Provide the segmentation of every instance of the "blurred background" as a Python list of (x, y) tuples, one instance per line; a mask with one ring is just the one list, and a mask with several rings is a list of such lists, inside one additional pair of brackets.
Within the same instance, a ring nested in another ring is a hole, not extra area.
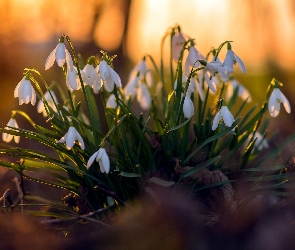
[[(104, 50), (118, 57), (115, 61), (115, 69), (121, 77), (122, 83), (126, 85), (129, 69), (147, 53), (152, 55), (159, 62), (160, 41), (168, 27), (177, 23), (181, 26), (184, 33), (195, 39), (197, 48), (201, 53), (206, 54), (212, 46), (217, 47), (226, 40), (233, 40), (232, 47), (235, 52), (245, 63), (247, 70), (247, 74), (243, 76), (237, 66), (234, 74), (239, 81), (251, 91), (253, 102), (261, 105), (266, 91), (267, 86), (273, 77), (284, 83), (282, 90), (290, 101), (293, 111), (290, 116), (283, 110), (278, 118), (271, 119), (271, 129), (280, 131), (284, 134), (291, 134), (294, 130), (295, 121), (294, 117), (295, 103), (292, 97), (295, 90), (295, 50), (294, 46), (295, 36), (295, 2), (291, 0), (247, 0), (243, 1), (227, 0), (96, 0), (0, 0), (0, 77), (1, 87), (0, 122), (7, 123), (13, 109), (21, 109), (30, 113), (36, 113), (36, 107), (29, 105), (18, 106), (18, 99), (13, 98), (13, 91), (18, 82), (22, 79), (23, 69), (27, 67), (33, 67), (39, 69), (47, 81), (56, 80), (63, 84), (62, 73), (59, 67), (55, 66), (45, 73), (44, 66), (47, 57), (56, 45), (61, 34), (67, 34), (74, 43), (77, 52), (81, 53), (86, 61), (88, 56), (99, 54), (100, 50)], [(19, 126), (25, 126), (23, 121), (19, 121)], [(41, 121), (43, 116), (38, 115)]]

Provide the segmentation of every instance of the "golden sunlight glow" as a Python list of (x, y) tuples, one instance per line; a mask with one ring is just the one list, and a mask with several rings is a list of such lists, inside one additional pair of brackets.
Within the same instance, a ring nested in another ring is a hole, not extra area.
[[(255, 68), (268, 61), (274, 61), (284, 67), (291, 67), (295, 63), (295, 59), (292, 54), (295, 37), (295, 16), (292, 6), (291, 0), (250, 0), (246, 1), (226, 0), (133, 0), (131, 4), (128, 26), (127, 49), (132, 60), (136, 61), (140, 59), (144, 53), (149, 53), (159, 60), (159, 42), (169, 26), (174, 26), (177, 22), (182, 28), (184, 33), (195, 39), (197, 48), (205, 54), (212, 46), (216, 47), (221, 43), (227, 40), (234, 41), (233, 48), (246, 63), (251, 62), (250, 67)], [(63, 33), (68, 35), (73, 40), (83, 42), (93, 41), (101, 48), (105, 50), (115, 50), (121, 43), (123, 35), (125, 18), (128, 10), (121, 7), (129, 1), (103, 0), (49, 0), (1, 0), (0, 5), (0, 18), (5, 21), (1, 22), (0, 39), (3, 43), (18, 41), (33, 43), (48, 42), (52, 39), (56, 39)]]
[(121, 41), (123, 35), (124, 29), (124, 22), (125, 20), (122, 11), (121, 1), (111, 0), (113, 1), (107, 1), (104, 7), (98, 23), (97, 24), (94, 34), (94, 39), (98, 46), (104, 50), (111, 51), (116, 49), (119, 45)]
[(164, 0), (160, 1), (154, 0), (139, 0), (132, 3), (128, 41), (129, 55), (137, 62), (144, 52), (151, 53), (158, 61), (159, 57), (159, 43), (167, 28), (177, 23), (182, 26), (183, 32), (196, 39), (197, 47), (201, 52), (206, 53), (213, 46), (217, 47), (221, 43), (226, 40), (230, 40), (234, 41), (233, 48), (246, 62), (251, 62), (250, 68), (255, 68), (262, 65), (265, 59), (273, 60), (276, 59), (281, 64), (290, 64), (295, 62), (294, 58), (289, 51), (293, 50), (293, 42), (295, 37), (294, 22), (294, 13), (291, 13), (290, 3), (286, 0), (279, 1), (275, 0), (246, 1), (224, 0), (201, 0), (197, 1), (183, 0)]

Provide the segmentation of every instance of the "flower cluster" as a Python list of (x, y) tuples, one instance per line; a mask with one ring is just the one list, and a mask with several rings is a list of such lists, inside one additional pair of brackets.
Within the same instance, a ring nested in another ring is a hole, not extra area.
[[(268, 88), (265, 100), (259, 111), (252, 116), (253, 108), (248, 111), (243, 119), (238, 116), (251, 104), (252, 98), (246, 87), (234, 79), (234, 65), (238, 64), (242, 74), (247, 72), (242, 60), (232, 49), (232, 41), (226, 41), (217, 48), (213, 48), (207, 54), (203, 54), (198, 50), (194, 40), (183, 34), (179, 26), (175, 26), (170, 30), (170, 36), (171, 54), (168, 68), (161, 59), (160, 68), (148, 53), (126, 75), (127, 79), (125, 83), (113, 67), (114, 57), (101, 50), (101, 57), (95, 56), (88, 57), (86, 66), (80, 62), (70, 39), (66, 36), (61, 37), (58, 44), (49, 55), (45, 63), (45, 70), (50, 69), (55, 63), (63, 69), (66, 93), (61, 84), (48, 85), (37, 69), (26, 69), (24, 76), (15, 88), (14, 97), (19, 99), (19, 104), (35, 104), (38, 97), (37, 111), (48, 121), (49, 128), (37, 124), (24, 112), (17, 110), (13, 111), (10, 121), (0, 129), (3, 141), (19, 143), (21, 137), (37, 141), (54, 150), (56, 157), (37, 150), (17, 148), (0, 150), (1, 154), (25, 159), (21, 165), (8, 162), (0, 161), (3, 165), (12, 169), (20, 167), (19, 172), (25, 176), (26, 170), (48, 167), (48, 172), (52, 171), (52, 176), (58, 179), (57, 184), (62, 187), (81, 196), (92, 210), (125, 202), (144, 190), (150, 180), (162, 186), (171, 186), (204, 167), (223, 169), (243, 169), (252, 164), (259, 151), (270, 149), (266, 137), (267, 131), (261, 126), (263, 114), (268, 110), (271, 117), (277, 117), (282, 103), (287, 113), (291, 112), (290, 103), (280, 89), (282, 84), (274, 78)], [(23, 116), (33, 127), (33, 131), (19, 128), (16, 119), (17, 115)], [(175, 169), (175, 158), (180, 166), (197, 166), (180, 176)], [(228, 49), (223, 61), (219, 56), (223, 48)], [(65, 48), (65, 40), (71, 49)], [(84, 97), (84, 102), (79, 100), (80, 96)], [(102, 195), (97, 192), (102, 191)]]

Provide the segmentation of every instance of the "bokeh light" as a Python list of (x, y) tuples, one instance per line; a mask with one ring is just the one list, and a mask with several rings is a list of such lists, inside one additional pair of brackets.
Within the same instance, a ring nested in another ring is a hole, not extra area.
[[(159, 62), (160, 41), (167, 28), (177, 23), (182, 26), (183, 32), (195, 39), (198, 49), (205, 54), (212, 46), (216, 47), (225, 40), (233, 40), (233, 50), (244, 60), (248, 71), (246, 75), (242, 75), (237, 71), (237, 78), (243, 82), (250, 90), (254, 96), (254, 101), (261, 102), (267, 85), (273, 76), (284, 83), (283, 90), (290, 100), (294, 90), (293, 83), (295, 77), (294, 70), (295, 59), (293, 43), (295, 36), (295, 3), (290, 0), (249, 0), (245, 1), (223, 0), (132, 0), (63, 0), (0, 0), (0, 7), (1, 28), (0, 33), (0, 78), (5, 94), (2, 101), (7, 105), (0, 107), (2, 122), (8, 121), (10, 114), (10, 110), (18, 108), (17, 100), (13, 98), (13, 89), (22, 77), (24, 67), (35, 67), (42, 72), (46, 58), (55, 45), (61, 34), (67, 34), (74, 42), (78, 51), (87, 56), (98, 54), (101, 49), (117, 55), (119, 59), (115, 62), (124, 84), (128, 74), (125, 69), (130, 69), (130, 61), (136, 63), (146, 53), (150, 54)], [(55, 71), (43, 73), (51, 80), (63, 76)], [(288, 115), (282, 113), (281, 120), (290, 119)], [(287, 126), (289, 134), (292, 126)]]

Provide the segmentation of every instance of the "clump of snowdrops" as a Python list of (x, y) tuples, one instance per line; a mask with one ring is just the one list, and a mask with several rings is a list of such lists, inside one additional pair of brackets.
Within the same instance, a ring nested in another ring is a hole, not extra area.
[[(45, 70), (59, 66), (64, 74), (64, 83), (49, 85), (38, 69), (25, 69), (24, 76), (15, 88), (14, 97), (19, 99), (19, 105), (26, 104), (36, 106), (41, 119), (47, 119), (49, 127), (44, 127), (31, 119), (29, 114), (13, 109), (10, 121), (1, 128), (3, 140), (8, 143), (14, 139), (16, 144), (23, 137), (45, 145), (53, 152), (51, 153), (8, 145), (0, 150), (1, 155), (9, 157), (9, 161), (0, 160), (1, 166), (13, 169), (23, 177), (68, 190), (70, 195), (63, 201), (75, 211), (81, 214), (109, 207), (118, 209), (145, 192), (150, 185), (164, 186), (173, 190), (185, 186), (192, 194), (207, 187), (198, 186), (198, 179), (190, 177), (205, 169), (212, 171), (219, 170), (228, 178), (209, 186), (219, 186), (235, 181), (242, 175), (250, 184), (251, 191), (271, 187), (278, 193), (282, 191), (288, 181), (288, 170), (285, 163), (274, 160), (280, 149), (274, 148), (266, 155), (260, 157), (261, 152), (269, 149), (269, 143), (266, 137), (268, 117), (278, 117), (282, 103), (287, 113), (291, 112), (290, 104), (282, 92), (282, 84), (274, 78), (269, 85), (264, 102), (260, 105), (253, 104), (250, 94), (244, 86), (234, 79), (234, 71), (239, 70), (246, 74), (246, 66), (233, 49), (234, 45), (233, 41), (226, 41), (216, 48), (212, 48), (206, 55), (197, 50), (195, 40), (184, 34), (178, 25), (168, 29), (161, 43), (161, 60), (158, 65), (148, 53), (132, 69), (127, 83), (123, 83), (113, 67), (113, 62), (116, 58), (103, 51), (98, 55), (89, 57), (85, 66), (79, 58), (69, 37), (62, 35), (57, 46), (49, 55), (45, 64)], [(168, 64), (163, 58), (165, 43), (169, 39), (171, 57)], [(30, 173), (43, 171), (51, 176), (50, 181), (31, 176)], [(29, 129), (20, 128), (17, 123), (18, 116), (23, 116), (30, 125)], [(189, 166), (188, 170), (180, 174), (175, 171), (175, 165), (181, 168)], [(108, 132), (104, 134), (101, 129), (101, 121), (106, 121)], [(219, 56), (221, 50), (226, 50), (226, 57), (222, 60)], [(82, 92), (84, 99), (79, 100), (75, 97), (77, 92)], [(103, 110), (104, 118), (100, 117), (99, 109)], [(97, 105), (97, 99), (101, 99), (102, 106)], [(61, 86), (66, 83), (67, 93)]]

